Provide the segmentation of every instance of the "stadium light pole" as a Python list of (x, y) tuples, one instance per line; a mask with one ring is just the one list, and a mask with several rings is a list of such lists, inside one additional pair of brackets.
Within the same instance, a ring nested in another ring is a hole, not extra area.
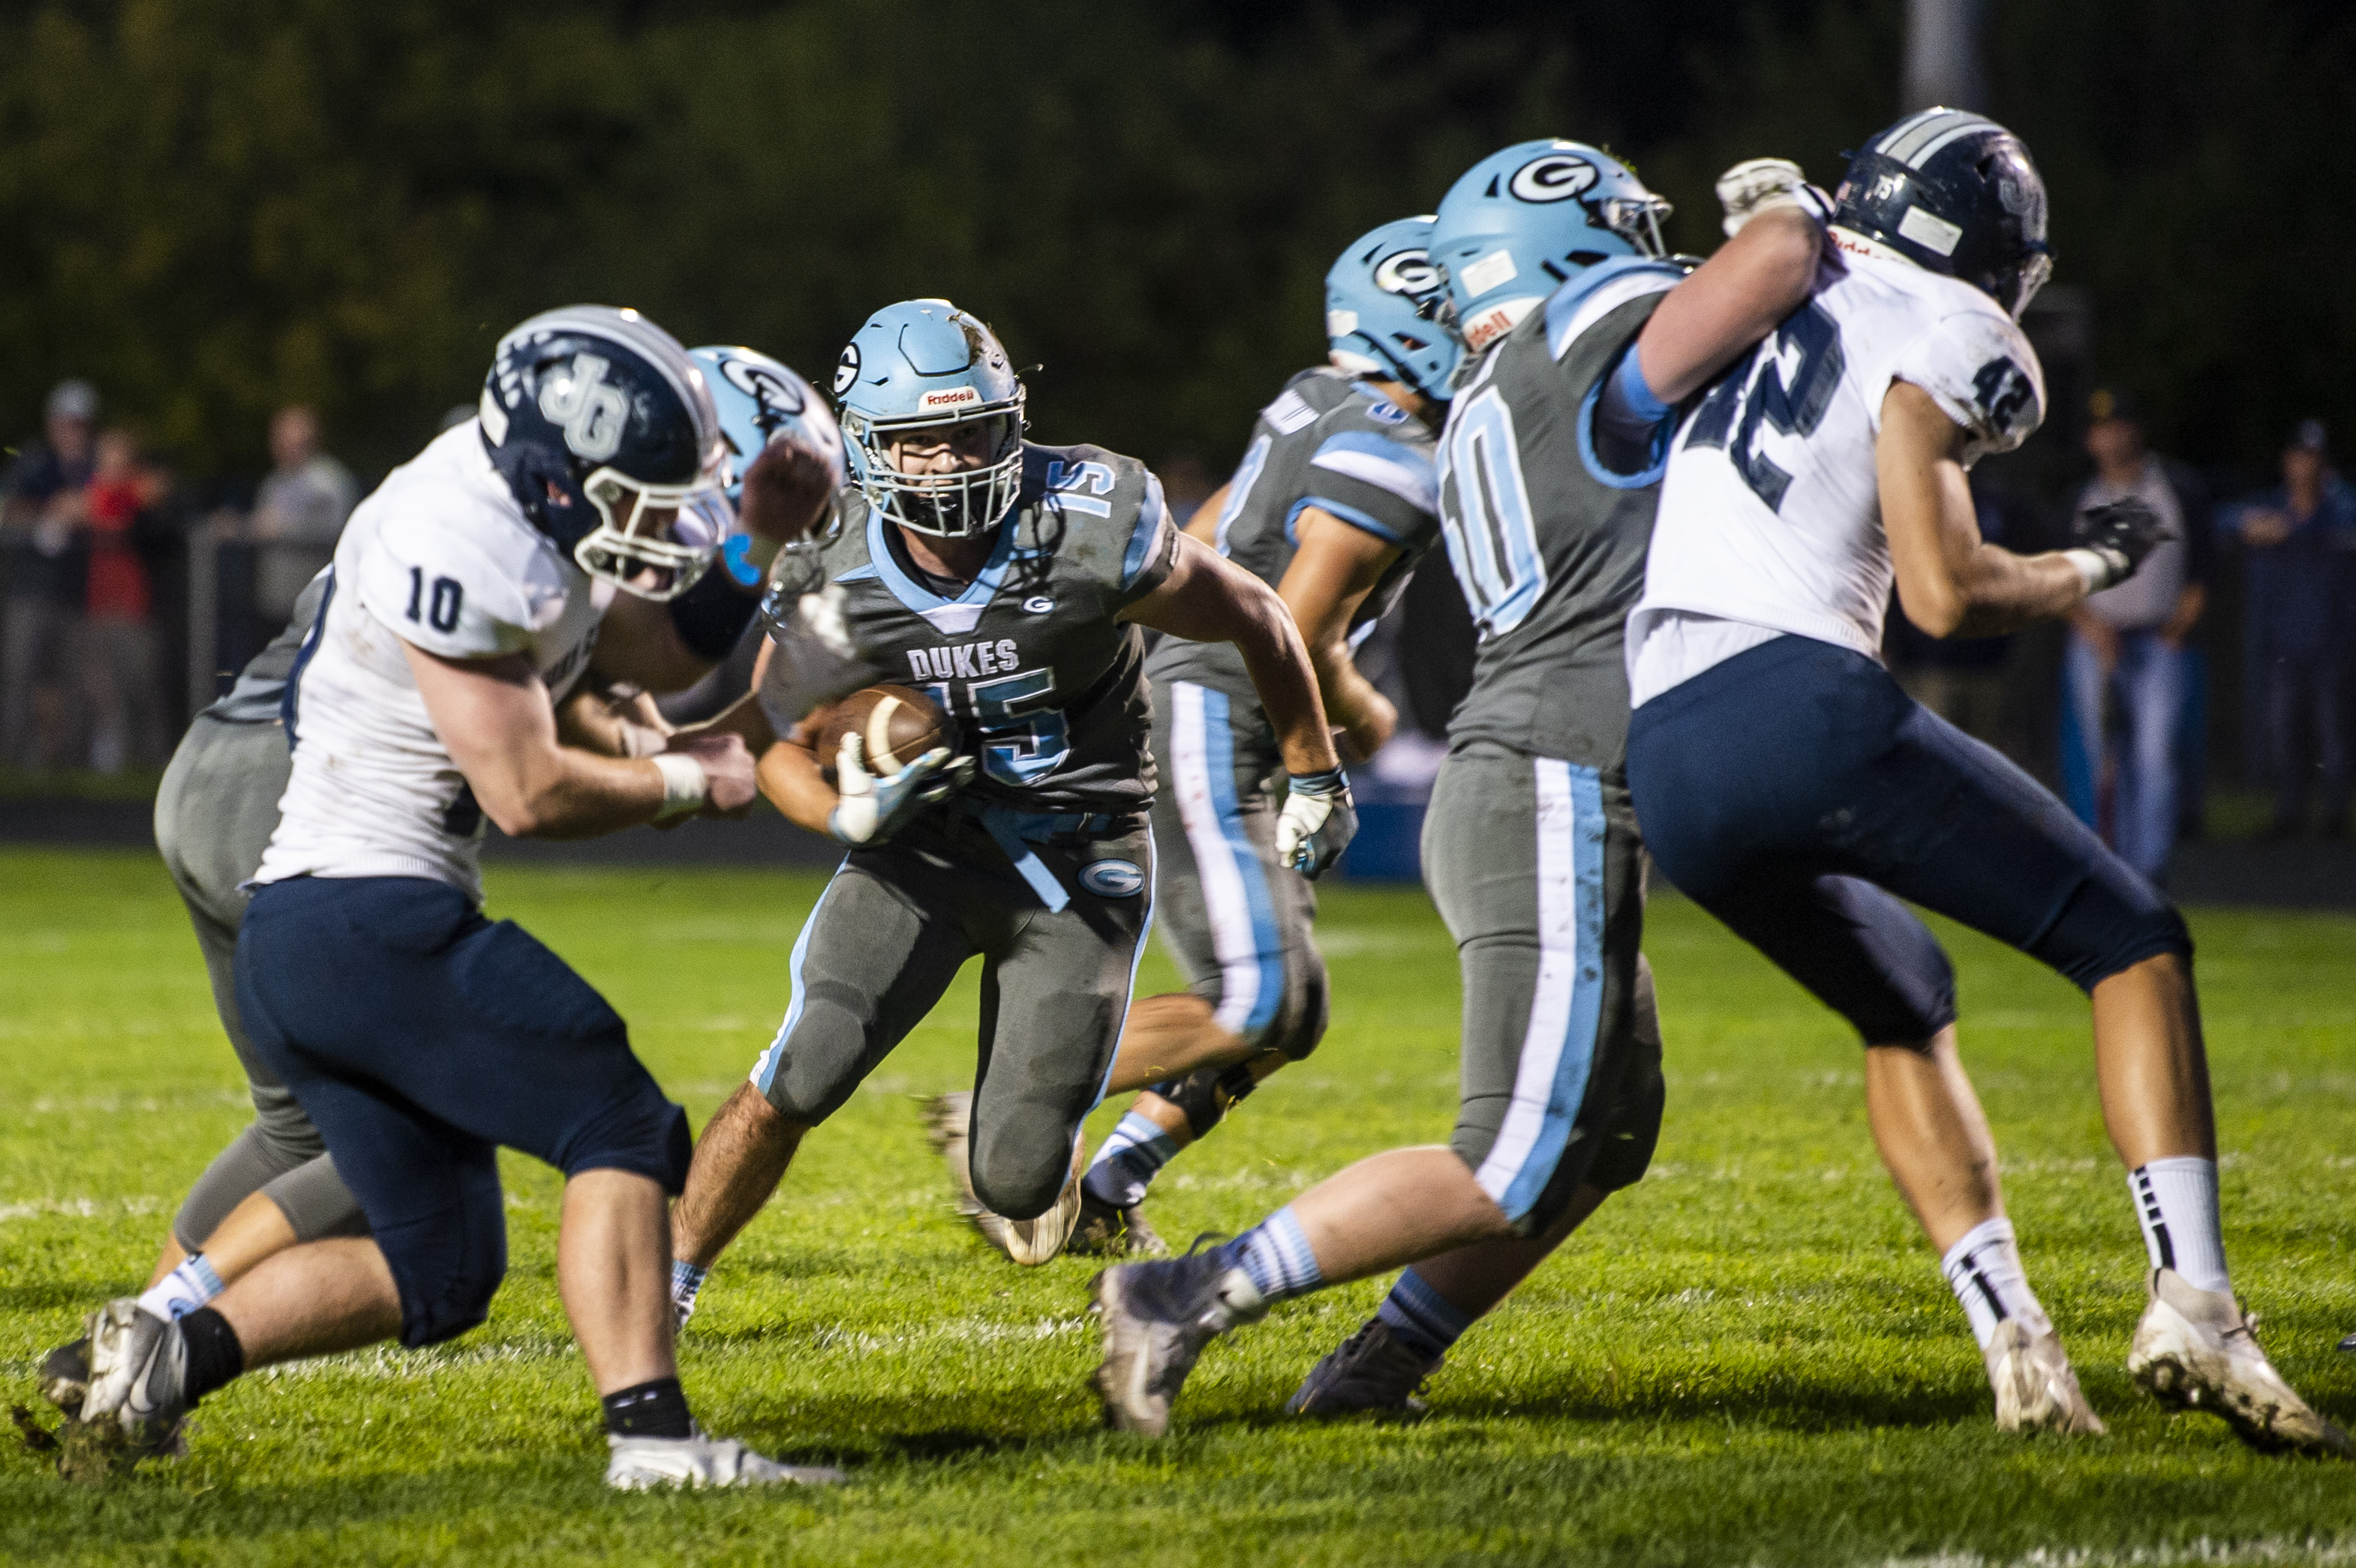
[(1938, 105), (1985, 112), (1985, 81), (1980, 55), (1980, 37), (1987, 0), (1908, 0), (1908, 30), (1902, 85), (1903, 112), (1909, 112)]

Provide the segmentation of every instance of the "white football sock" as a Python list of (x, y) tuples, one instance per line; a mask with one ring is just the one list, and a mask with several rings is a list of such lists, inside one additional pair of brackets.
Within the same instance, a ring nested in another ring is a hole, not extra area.
[(2152, 1267), (2172, 1269), (2196, 1288), (2212, 1292), (2230, 1292), (2219, 1215), (2218, 1168), (2215, 1161), (2195, 1157), (2169, 1157), (2151, 1161), (2129, 1172), (2128, 1181)]
[(156, 1317), (173, 1321), (206, 1305), (220, 1295), (226, 1286), (201, 1253), (187, 1256), (185, 1260), (138, 1298), (138, 1307)]
[(1976, 1226), (1952, 1247), (1942, 1261), (1942, 1271), (1966, 1313), (1976, 1339), (1984, 1352), (2002, 1321), (2015, 1319), (2034, 1333), (2051, 1332), (2052, 1323), (2027, 1282), (2009, 1220), (1999, 1216)]

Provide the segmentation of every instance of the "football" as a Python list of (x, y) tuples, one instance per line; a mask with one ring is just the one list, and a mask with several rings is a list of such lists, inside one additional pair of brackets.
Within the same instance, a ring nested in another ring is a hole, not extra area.
[(885, 684), (867, 687), (819, 711), (804, 721), (804, 732), (816, 735), (815, 750), (827, 783), (835, 783), (835, 763), (844, 736), (855, 731), (862, 736), (868, 769), (878, 776), (889, 775), (936, 747), (956, 745), (949, 717), (925, 693), (904, 686)]

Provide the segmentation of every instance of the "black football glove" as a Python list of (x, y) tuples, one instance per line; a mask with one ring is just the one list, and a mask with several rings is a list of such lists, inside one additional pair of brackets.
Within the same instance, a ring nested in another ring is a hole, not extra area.
[(1288, 795), (1276, 827), (1275, 846), (1278, 861), (1313, 880), (1338, 859), (1356, 831), (1356, 814), (1344, 769), (1337, 767), (1322, 773), (1290, 775)]
[(2072, 546), (2097, 557), (2104, 569), (2104, 580), (2091, 588), (2090, 592), (2114, 585), (2130, 577), (2160, 542), (2175, 537), (2149, 506), (2138, 498), (2127, 497), (2089, 509), (2072, 519)]

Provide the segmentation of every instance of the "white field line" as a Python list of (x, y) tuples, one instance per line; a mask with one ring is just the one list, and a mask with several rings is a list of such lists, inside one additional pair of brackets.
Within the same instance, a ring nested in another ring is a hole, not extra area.
[(2001, 1558), (1966, 1552), (1888, 1558), (1858, 1568), (2168, 1568), (2179, 1564), (2212, 1565), (2216, 1568), (2241, 1568), (2249, 1565), (2292, 1564), (2336, 1565), (2356, 1563), (2356, 1543), (2313, 1537), (2264, 1537), (2244, 1541), (2216, 1541), (2205, 1536), (2180, 1543), (2128, 1548), (2038, 1548), (2018, 1557)]
[(0, 1203), (0, 1222), (29, 1218), (59, 1216), (89, 1219), (123, 1215), (147, 1216), (162, 1211), (166, 1200), (152, 1196), (134, 1196), (117, 1199), (72, 1198), (31, 1200)]

